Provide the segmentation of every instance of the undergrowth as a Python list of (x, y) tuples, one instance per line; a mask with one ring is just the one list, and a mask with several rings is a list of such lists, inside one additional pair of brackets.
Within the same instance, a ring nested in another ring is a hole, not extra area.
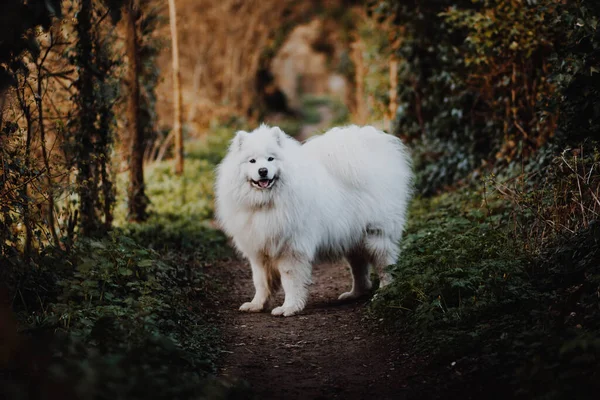
[[(206, 141), (189, 146), (184, 176), (175, 177), (169, 161), (147, 167), (147, 193), (151, 201), (149, 220), (142, 224), (128, 224), (124, 218), (125, 206), (120, 203), (116, 211), (117, 227), (104, 238), (78, 240), (68, 252), (50, 249), (35, 261), (36, 269), (23, 274), (10, 298), (0, 304), (0, 338), (9, 338), (0, 347), (0, 370), (0, 397), (13, 399), (62, 398), (134, 399), (141, 398), (222, 398), (240, 389), (209, 378), (215, 371), (215, 362), (220, 353), (220, 338), (208, 308), (219, 289), (218, 284), (205, 279), (204, 271), (229, 252), (223, 235), (211, 227), (213, 169), (224, 153), (231, 132), (222, 130)], [(6, 311), (6, 301), (18, 314), (20, 323), (14, 322)]]
[(558, 236), (542, 250), (533, 254), (521, 237), (515, 235), (513, 204), (496, 194), (464, 190), (427, 199), (416, 199), (413, 204), (399, 262), (391, 270), (396, 280), (373, 298), (371, 309), (376, 315), (385, 316), (418, 352), (429, 359), (429, 366), (422, 373), (426, 382), (418, 397), (448, 398), (451, 394), (465, 398), (511, 398), (538, 399), (587, 398), (599, 389), (600, 364), (600, 303), (598, 296), (600, 278), (600, 227), (595, 223), (568, 238)]

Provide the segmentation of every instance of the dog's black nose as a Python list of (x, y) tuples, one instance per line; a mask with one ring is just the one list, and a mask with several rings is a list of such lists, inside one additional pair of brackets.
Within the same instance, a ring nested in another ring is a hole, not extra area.
[(263, 167), (258, 170), (258, 172), (261, 178), (262, 177), (266, 177), (268, 173), (268, 169)]

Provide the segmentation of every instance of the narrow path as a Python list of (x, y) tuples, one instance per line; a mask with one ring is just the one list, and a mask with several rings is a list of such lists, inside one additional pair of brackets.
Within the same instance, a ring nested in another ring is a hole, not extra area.
[(303, 126), (296, 138), (298, 141), (302, 142), (307, 139), (314, 134), (320, 131), (329, 127), (333, 121), (334, 115), (333, 111), (330, 105), (324, 104), (317, 107), (320, 117), (320, 121), (315, 124), (308, 124)]
[[(227, 287), (227, 294), (220, 305), (220, 318), (227, 348), (227, 354), (220, 368), (220, 376), (241, 379), (248, 381), (259, 399), (401, 399), (405, 397), (407, 382), (417, 361), (412, 357), (402, 352), (399, 338), (385, 333), (372, 318), (367, 318), (364, 312), (364, 302), (342, 303), (336, 300), (338, 295), (349, 288), (351, 276), (344, 265), (320, 265), (315, 268), (307, 308), (297, 316), (285, 318), (272, 317), (268, 312), (253, 314), (242, 313), (236, 310), (242, 303), (251, 299), (253, 292), (250, 269), (243, 261), (235, 261), (218, 268), (219, 278)], [(284, 296), (281, 292), (277, 301), (281, 302)]]

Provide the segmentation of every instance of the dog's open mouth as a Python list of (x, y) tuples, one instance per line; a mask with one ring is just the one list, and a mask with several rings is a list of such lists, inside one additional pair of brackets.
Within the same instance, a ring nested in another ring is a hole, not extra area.
[(253, 186), (259, 189), (267, 189), (271, 188), (277, 178), (275, 177), (272, 179), (268, 179), (266, 178), (258, 180), (259, 181), (251, 180), (252, 187)]

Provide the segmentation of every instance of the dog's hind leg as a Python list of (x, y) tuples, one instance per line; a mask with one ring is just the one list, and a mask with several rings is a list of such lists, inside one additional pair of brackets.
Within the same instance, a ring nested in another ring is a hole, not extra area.
[(382, 233), (375, 235), (368, 235), (365, 240), (365, 247), (368, 255), (379, 277), (380, 282), (379, 287), (383, 287), (392, 282), (392, 277), (386, 269), (389, 265), (396, 263), (399, 253), (398, 243)]
[(282, 315), (287, 317), (295, 314), (303, 310), (306, 304), (308, 296), (308, 286), (311, 280), (312, 266), (308, 260), (300, 260), (295, 257), (281, 259), (278, 266), (281, 277), (281, 281), (285, 294), (285, 299), (283, 305), (273, 309), (272, 314), (278, 316)]
[(279, 279), (276, 269), (274, 272), (274, 267), (270, 262), (261, 263), (256, 260), (250, 260), (253, 281), (255, 289), (255, 294), (253, 299), (249, 302), (244, 303), (239, 309), (240, 311), (251, 312), (258, 312), (262, 311), (269, 297), (275, 293), (279, 287)]
[(353, 282), (351, 291), (343, 293), (339, 296), (339, 300), (343, 300), (360, 298), (368, 293), (372, 286), (369, 275), (370, 266), (368, 257), (361, 251), (354, 251), (346, 256), (346, 257), (351, 269)]

